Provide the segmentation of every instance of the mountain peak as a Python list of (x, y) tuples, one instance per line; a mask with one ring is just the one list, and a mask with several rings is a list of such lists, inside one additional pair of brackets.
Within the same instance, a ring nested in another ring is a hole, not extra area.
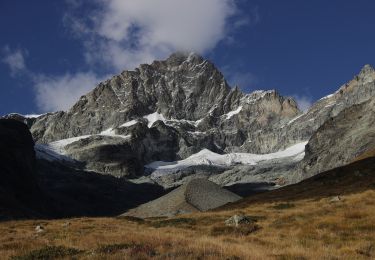
[(373, 82), (375, 79), (375, 71), (373, 67), (371, 65), (367, 64), (361, 69), (361, 70), (356, 79), (362, 82), (362, 83), (366, 83)]
[(360, 75), (369, 74), (374, 72), (375, 71), (373, 67), (369, 64), (366, 64), (362, 69), (361, 68)]
[(192, 63), (202, 63), (205, 59), (200, 55), (194, 52), (176, 52), (172, 54), (164, 61), (171, 65), (176, 66), (180, 65), (185, 62)]

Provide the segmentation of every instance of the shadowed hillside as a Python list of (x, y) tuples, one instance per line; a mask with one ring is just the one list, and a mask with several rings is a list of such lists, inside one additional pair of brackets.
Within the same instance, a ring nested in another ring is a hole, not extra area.
[(252, 196), (226, 207), (226, 209), (231, 209), (240, 208), (246, 205), (257, 203), (261, 203), (281, 201), (290, 201), (306, 199), (318, 199), (331, 196), (339, 195), (343, 195), (361, 192), (371, 189), (375, 189), (375, 157), (370, 157), (365, 159), (351, 163), (351, 164), (324, 172), (296, 184), (287, 186), (276, 190), (266, 192)]

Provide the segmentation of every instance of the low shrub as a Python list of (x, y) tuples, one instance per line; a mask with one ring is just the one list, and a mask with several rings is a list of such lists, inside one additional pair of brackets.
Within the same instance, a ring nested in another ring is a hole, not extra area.
[(190, 227), (196, 225), (196, 221), (195, 219), (187, 218), (177, 218), (173, 219), (169, 219), (151, 222), (150, 223), (151, 226), (154, 227), (158, 228), (170, 226), (173, 227)]
[(289, 203), (280, 203), (282, 204), (278, 204), (272, 207), (275, 209), (280, 210), (281, 210), (293, 208), (295, 207), (295, 204)]
[(81, 253), (84, 251), (73, 248), (68, 248), (61, 246), (48, 246), (43, 248), (36, 250), (31, 251), (25, 255), (17, 256), (12, 257), (11, 259), (16, 260), (40, 260), (51, 259), (67, 257), (73, 256)]
[(141, 218), (130, 216), (120, 216), (116, 218), (118, 219), (125, 220), (127, 221), (136, 223), (141, 224), (145, 223), (145, 220)]
[(140, 243), (130, 242), (132, 243), (117, 244), (113, 244), (103, 245), (96, 250), (97, 253), (104, 254), (113, 254), (121, 251), (126, 250), (128, 251), (130, 255), (134, 256), (138, 255), (155, 256), (157, 253), (155, 249), (152, 246)]
[(259, 230), (260, 228), (259, 226), (253, 223), (249, 223), (251, 224), (240, 225), (236, 227), (234, 226), (215, 226), (211, 228), (211, 235), (214, 236), (228, 235), (229, 236), (246, 236)]

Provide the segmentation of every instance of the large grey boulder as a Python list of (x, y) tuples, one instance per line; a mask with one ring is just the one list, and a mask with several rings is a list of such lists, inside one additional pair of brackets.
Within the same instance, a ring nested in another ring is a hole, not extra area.
[(229, 203), (237, 201), (241, 199), (241, 197), (229, 191), (222, 188), (216, 184), (205, 179), (194, 179), (160, 198), (142, 205), (123, 214), (126, 216), (132, 216), (144, 218), (165, 216), (170, 217), (172, 216), (200, 211), (205, 211), (219, 207)]
[(248, 217), (244, 215), (234, 215), (226, 220), (225, 221), (225, 225), (229, 226), (233, 226), (237, 227), (241, 225), (245, 225), (253, 223), (253, 221)]

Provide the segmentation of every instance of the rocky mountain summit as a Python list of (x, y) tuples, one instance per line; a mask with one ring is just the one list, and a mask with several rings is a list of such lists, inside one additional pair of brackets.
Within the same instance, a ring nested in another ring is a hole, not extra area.
[[(70, 110), (47, 114), (34, 118), (16, 118), (27, 123), (36, 143), (38, 159), (63, 162), (70, 167), (90, 170), (119, 177), (135, 178), (135, 182), (155, 182), (167, 188), (183, 184), (197, 177), (203, 177), (222, 185), (228, 186), (247, 183), (264, 183), (268, 186), (276, 187), (295, 182), (313, 174), (347, 163), (359, 153), (373, 147), (372, 136), (375, 84), (375, 71), (368, 64), (348, 83), (339, 88), (336, 92), (318, 101), (306, 112), (301, 112), (292, 98), (282, 96), (274, 90), (266, 91), (255, 91), (246, 95), (238, 87), (231, 88), (219, 70), (209, 61), (196, 54), (175, 53), (165, 60), (141, 65), (133, 71), (125, 71), (100, 84), (89, 93), (81, 97)], [(343, 152), (343, 147), (335, 133), (336, 129), (350, 141)], [(359, 129), (366, 123), (368, 131)], [(329, 159), (331, 153), (341, 154)], [(330, 138), (331, 142), (326, 142), (325, 138)]]
[(93, 91), (82, 97), (69, 111), (43, 115), (32, 124), (31, 131), (37, 143), (57, 145), (59, 150), (64, 152), (72, 159), (85, 162), (87, 168), (119, 176), (139, 176), (143, 174), (143, 166), (154, 161), (171, 161), (184, 159), (204, 149), (208, 149), (219, 154), (235, 151), (250, 152), (268, 152), (277, 149), (273, 143), (266, 144), (254, 141), (254, 145), (248, 145), (252, 140), (256, 140), (262, 128), (270, 129), (281, 122), (287, 122), (300, 113), (294, 100), (280, 96), (276, 91), (257, 91), (250, 94), (244, 94), (237, 88), (230, 88), (223, 76), (212, 63), (195, 54), (186, 55), (178, 53), (173, 55), (164, 61), (156, 61), (150, 65), (142, 65), (134, 71), (126, 71), (100, 84)]

